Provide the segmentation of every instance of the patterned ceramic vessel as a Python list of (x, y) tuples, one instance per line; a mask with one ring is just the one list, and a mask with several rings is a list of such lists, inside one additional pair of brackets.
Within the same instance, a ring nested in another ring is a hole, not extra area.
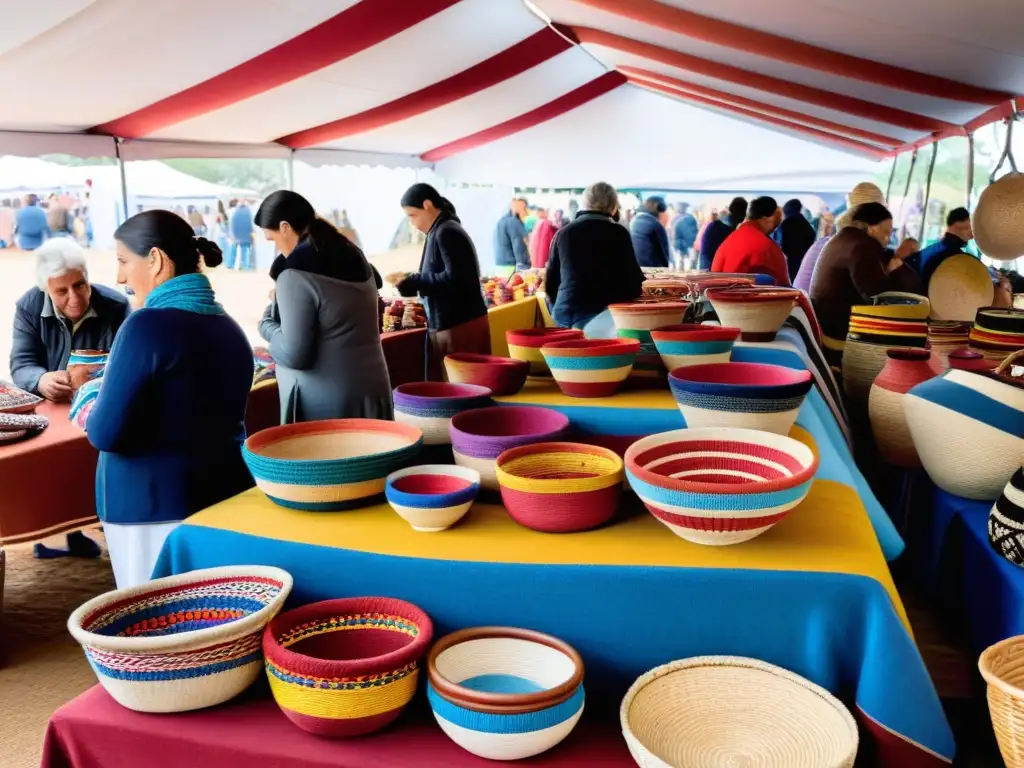
[(608, 397), (617, 393), (631, 373), (641, 346), (639, 341), (631, 339), (582, 339), (546, 344), (541, 350), (561, 391), (568, 396), (583, 398)]
[(509, 396), (518, 393), (524, 385), (530, 370), (530, 365), (527, 361), (489, 355), (461, 353), (446, 356), (444, 362), (448, 378), (452, 383), (477, 385), (490, 389), (494, 396)]
[(500, 406), (464, 412), (452, 418), (451, 433), (453, 452), (456, 464), (475, 470), (480, 474), (482, 488), (491, 491), (499, 491), (499, 486), (495, 464), (498, 457), (506, 450), (528, 444), (557, 441), (566, 437), (569, 431), (569, 419), (558, 411), (534, 406)]
[(506, 332), (506, 339), (508, 344), (510, 357), (517, 360), (522, 360), (530, 363), (530, 375), (551, 377), (551, 372), (541, 352), (541, 347), (547, 343), (584, 338), (583, 330), (560, 328), (528, 328), (530, 329), (510, 330)]
[(811, 372), (772, 364), (728, 362), (689, 366), (672, 371), (669, 377), (670, 388), (688, 427), (735, 427), (760, 430), (787, 435), (795, 422), (800, 408), (814, 382)]
[(420, 661), (427, 651), (434, 631), (429, 616), (412, 603), (384, 597), (358, 597), (315, 602), (281, 614), (265, 629), (262, 645), (266, 660), (266, 671), (273, 697), (286, 716), (300, 728), (320, 736), (335, 737), (360, 736), (380, 730), (393, 722), (416, 693)]
[(538, 443), (505, 451), (497, 459), (496, 472), (504, 504), (510, 516), (523, 526), (547, 533), (564, 533), (588, 530), (603, 524), (613, 517), (618, 508), (624, 477), (623, 461), (613, 451), (595, 446), (576, 443)]
[(927, 322), (929, 307), (927, 300), (922, 297), (919, 304), (861, 305), (852, 307), (848, 333), (842, 357), (843, 384), (846, 395), (856, 403), (866, 405), (872, 385), (888, 360), (887, 353), (889, 349), (906, 347), (923, 348), (927, 345)]
[(942, 370), (941, 364), (929, 350), (913, 348), (894, 348), (887, 351), (888, 361), (870, 389), (869, 402), (869, 415), (872, 429), (879, 452), (886, 462), (899, 467), (912, 468), (922, 466), (907, 423), (903, 401), (906, 393), (915, 386), (940, 374)]
[(385, 495), (392, 508), (416, 530), (422, 532), (434, 532), (443, 531), (460, 520), (472, 506), (480, 489), (480, 474), (475, 470), (459, 466), (441, 465), (421, 465), (397, 471), (387, 477), (385, 489)]
[(653, 516), (680, 537), (697, 544), (716, 545), (737, 544), (754, 538), (774, 526), (806, 497), (818, 466), (818, 458), (810, 447), (792, 438), (761, 431), (731, 428), (702, 428), (678, 430), (652, 435), (635, 442), (626, 452), (625, 463), (628, 482)]
[(732, 349), (741, 332), (739, 328), (734, 328), (691, 323), (660, 327), (651, 332), (652, 339), (665, 367), (670, 371), (686, 366), (713, 363), (725, 363), (730, 361)]
[(120, 705), (139, 712), (164, 713), (196, 710), (225, 702), (245, 690), (259, 675), (262, 666), (261, 635), (266, 624), (279, 612), (292, 587), (292, 576), (279, 568), (260, 566), (230, 566), (188, 572), (101, 595), (76, 608), (68, 620), (68, 630), (81, 645), (102, 686)]
[(501, 627), (482, 627), (455, 632), (438, 641), (428, 655), (428, 698), (437, 721), (445, 733), (457, 744), (473, 754), (492, 760), (513, 760), (527, 758), (549, 750), (569, 735), (582, 715), (585, 701), (582, 658), (570, 645), (556, 638), (529, 630)]
[(70, 353), (67, 370), (71, 380), (71, 387), (74, 392), (88, 381), (101, 377), (109, 356), (109, 351), (99, 350), (75, 350)]
[(451, 417), (463, 411), (493, 406), (490, 390), (483, 386), (437, 382), (416, 382), (401, 385), (395, 389), (393, 394), (395, 414), (395, 421), (417, 428), (424, 434), (424, 445), (442, 445), (450, 443), (449, 428)]
[(742, 288), (713, 288), (707, 290), (706, 295), (724, 327), (740, 327), (742, 340), (750, 342), (771, 342), (790, 314), (800, 295), (800, 291), (796, 289), (765, 287), (746, 287)]
[(383, 501), (386, 476), (411, 463), (424, 443), (422, 433), (414, 427), (389, 421), (366, 419), (338, 419), (284, 425), (260, 431), (250, 436), (243, 445), (243, 457), (259, 488), (276, 504), (288, 508), (312, 511), (335, 511), (355, 508)]
[(1024, 469), (1017, 469), (990, 511), (988, 521), (988, 538), (994, 550), (1015, 565), (1024, 567)]

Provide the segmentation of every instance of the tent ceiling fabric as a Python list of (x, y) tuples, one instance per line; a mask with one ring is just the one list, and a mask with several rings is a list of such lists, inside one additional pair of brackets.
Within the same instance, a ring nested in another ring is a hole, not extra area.
[[(175, 156), (307, 157), (318, 163), (378, 158), (384, 166), (438, 164), (460, 181), (580, 185), (597, 177), (707, 185), (726, 178), (806, 178), (812, 170), (857, 173), (882, 157), (1010, 115), (1012, 98), (1024, 91), (1024, 4), (1019, 0), (798, 0), (780, 0), (767, 12), (763, 0), (308, 0), (222, 0), (214, 5), (200, 0), (53, 0), (0, 26), (0, 78), (5, 106), (0, 112), (0, 151), (109, 152), (112, 137), (123, 138), (122, 156), (140, 159)], [(218, 32), (215, 44), (199, 44), (195, 21)]]

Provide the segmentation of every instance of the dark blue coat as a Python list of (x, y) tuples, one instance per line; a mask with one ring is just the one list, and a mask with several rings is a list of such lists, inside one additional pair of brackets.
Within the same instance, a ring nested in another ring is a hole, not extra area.
[(676, 249), (683, 253), (694, 247), (699, 230), (696, 219), (693, 215), (687, 213), (678, 216), (673, 224), (673, 244)]
[(641, 211), (634, 218), (631, 225), (630, 233), (637, 262), (642, 267), (668, 267), (670, 263), (670, 252), (667, 232), (657, 217), (645, 211)]
[(731, 235), (735, 228), (726, 220), (719, 218), (711, 223), (706, 229), (699, 247), (700, 249), (699, 265), (701, 269), (710, 270), (716, 253), (724, 241)]
[(527, 232), (524, 223), (509, 210), (498, 222), (495, 229), (494, 242), (494, 257), (496, 266), (514, 266), (519, 270), (527, 270), (531, 268), (531, 262), (526, 242)]

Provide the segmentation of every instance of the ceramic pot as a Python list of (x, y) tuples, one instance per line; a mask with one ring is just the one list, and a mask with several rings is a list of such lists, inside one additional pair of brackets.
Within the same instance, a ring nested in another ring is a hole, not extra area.
[(912, 348), (896, 348), (887, 350), (887, 362), (871, 387), (869, 397), (869, 413), (872, 430), (880, 453), (887, 462), (898, 467), (911, 468), (921, 465), (904, 413), (903, 400), (906, 393), (915, 386), (940, 374), (941, 368), (939, 361), (927, 350)]
[(1003, 492), (990, 511), (988, 521), (988, 538), (995, 551), (1015, 565), (1024, 567), (1024, 469), (1018, 469), (1004, 488)]

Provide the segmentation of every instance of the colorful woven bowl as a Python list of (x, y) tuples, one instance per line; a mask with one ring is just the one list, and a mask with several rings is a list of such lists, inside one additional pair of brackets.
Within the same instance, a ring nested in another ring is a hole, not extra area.
[(496, 459), (506, 450), (528, 444), (556, 441), (565, 437), (569, 430), (569, 418), (558, 412), (545, 408), (530, 406), (501, 406), (464, 412), (453, 417), (450, 430), (454, 457), (456, 464), (476, 470), (480, 475), (481, 486), (486, 490), (499, 491), (495, 465)]
[(113, 591), (89, 600), (73, 612), (67, 622), (70, 633), (81, 645), (102, 686), (121, 706), (141, 712), (162, 713), (190, 711), (222, 703), (242, 692), (258, 677), (263, 661), (259, 639), (265, 626), (281, 608), (293, 585), (292, 576), (279, 568), (260, 566), (231, 566), (194, 571), (155, 580), (136, 587)]
[(629, 378), (646, 380), (650, 383), (664, 382), (668, 370), (664, 364), (653, 340), (651, 333), (654, 328), (681, 323), (690, 304), (685, 301), (657, 301), (614, 304), (608, 307), (619, 338), (634, 339), (640, 342), (640, 348)]
[(924, 348), (927, 343), (929, 305), (927, 299), (919, 296), (919, 304), (873, 305), (858, 305), (851, 308), (849, 328), (842, 359), (843, 385), (845, 393), (856, 402), (866, 405), (871, 386), (888, 361), (888, 349), (909, 347)]
[(806, 497), (818, 466), (818, 458), (808, 446), (790, 437), (754, 430), (730, 428), (693, 428), (652, 435), (636, 442), (626, 450), (625, 460), (626, 472), (631, 486), (651, 513), (678, 536), (697, 544), (724, 545), (747, 541), (770, 529)]
[(67, 371), (71, 381), (71, 387), (74, 392), (86, 382), (100, 377), (109, 357), (109, 351), (101, 350), (74, 350), (70, 354), (67, 366)]
[(541, 350), (561, 391), (568, 396), (584, 398), (607, 397), (617, 393), (631, 373), (641, 345), (639, 341), (628, 339), (583, 339), (546, 344)]
[(366, 419), (339, 419), (284, 425), (260, 431), (249, 437), (243, 447), (243, 457), (259, 488), (274, 502), (284, 507), (312, 511), (331, 511), (355, 508), (383, 499), (385, 480), (388, 474), (411, 463), (423, 444), (422, 432), (414, 427), (389, 421)]
[(385, 597), (358, 597), (317, 602), (283, 613), (270, 623), (263, 635), (263, 649), (266, 659), (266, 672), (275, 701), (289, 719), (303, 730), (326, 737), (350, 737), (376, 732), (393, 722), (416, 693), (420, 663), (433, 637), (433, 625), (428, 615), (412, 603)]
[(669, 371), (685, 366), (712, 363), (724, 363), (729, 362), (734, 344), (741, 332), (739, 328), (706, 325), (692, 323), (666, 326), (651, 331), (651, 337), (664, 364)]
[(497, 459), (496, 472), (504, 504), (511, 517), (523, 526), (543, 532), (562, 533), (588, 530), (603, 524), (613, 517), (618, 508), (624, 477), (624, 465), (618, 455), (610, 450), (591, 445), (572, 443), (538, 443), (505, 451)]
[(494, 396), (509, 396), (518, 393), (522, 388), (530, 371), (530, 364), (524, 360), (515, 360), (510, 358), (477, 354), (459, 353), (446, 356), (444, 361), (449, 381), (454, 383), (479, 385), (490, 389)]
[(477, 471), (469, 468), (449, 465), (421, 465), (397, 471), (386, 477), (385, 496), (397, 514), (410, 523), (414, 530), (425, 532), (438, 532), (446, 529), (460, 520), (472, 506), (480, 489), (480, 476)]
[(540, 348), (547, 343), (576, 339), (582, 339), (584, 335), (582, 330), (559, 328), (527, 328), (529, 329), (511, 330), (505, 332), (511, 358), (528, 362), (530, 366), (530, 375), (537, 376), (550, 376), (551, 372), (541, 353)]
[(582, 715), (585, 700), (582, 659), (570, 645), (554, 637), (523, 629), (496, 627), (483, 627), (458, 631), (444, 637), (435, 644), (428, 657), (428, 697), (436, 719), (444, 732), (461, 747), (478, 756), (495, 760), (516, 760), (536, 755), (552, 748), (568, 736)]
[(764, 287), (741, 287), (737, 288), (713, 288), (707, 290), (706, 296), (717, 314), (722, 325), (740, 328), (742, 340), (752, 342), (771, 342), (790, 314), (800, 295), (799, 289)]
[(728, 362), (689, 366), (673, 370), (669, 376), (670, 388), (688, 427), (735, 427), (761, 430), (787, 436), (813, 383), (811, 372), (771, 364)]
[(490, 390), (483, 386), (437, 382), (416, 382), (401, 385), (394, 390), (395, 421), (417, 428), (424, 434), (424, 445), (444, 445), (450, 443), (449, 428), (451, 417), (463, 411), (493, 406)]
[(843, 704), (823, 688), (787, 670), (756, 659), (724, 656), (705, 656), (678, 660), (651, 670), (636, 680), (624, 697), (620, 709), (620, 724), (628, 747), (637, 764), (646, 768), (729, 766), (784, 766), (788, 768), (853, 768), (858, 748), (858, 729), (855, 720)]

